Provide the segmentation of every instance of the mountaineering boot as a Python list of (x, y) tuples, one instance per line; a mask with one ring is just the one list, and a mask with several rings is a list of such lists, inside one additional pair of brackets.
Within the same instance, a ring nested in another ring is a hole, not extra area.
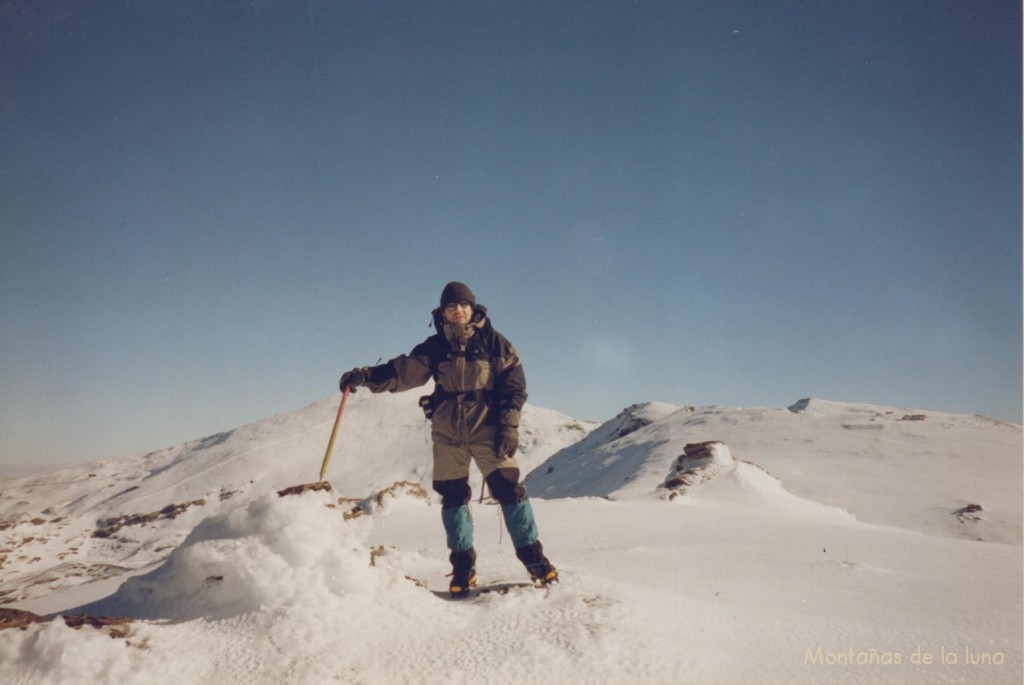
[(516, 555), (524, 565), (532, 580), (542, 586), (546, 586), (558, 581), (558, 571), (544, 555), (542, 545), (539, 540), (529, 545), (516, 549)]
[(546, 559), (538, 564), (527, 567), (527, 570), (534, 582), (542, 586), (546, 586), (558, 582), (558, 570)]
[(449, 587), (450, 595), (453, 599), (467, 597), (470, 593), (471, 588), (475, 587), (479, 581), (475, 570), (471, 569), (466, 572), (453, 574)]
[(464, 551), (450, 553), (450, 559), (453, 569), (449, 590), (452, 598), (465, 597), (469, 595), (470, 589), (477, 585), (477, 575), (475, 571), (475, 561), (476, 557), (475, 550), (471, 548)]

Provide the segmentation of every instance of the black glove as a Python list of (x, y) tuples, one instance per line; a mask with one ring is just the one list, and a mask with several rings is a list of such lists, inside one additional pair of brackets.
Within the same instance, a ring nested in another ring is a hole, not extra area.
[(368, 375), (364, 369), (357, 368), (350, 371), (343, 373), (339, 382), (339, 387), (343, 393), (348, 386), (353, 393), (357, 387), (365, 385), (368, 380)]
[(514, 456), (517, 450), (519, 442), (518, 437), (518, 427), (507, 425), (500, 425), (495, 441), (495, 450), (498, 458), (503, 460)]

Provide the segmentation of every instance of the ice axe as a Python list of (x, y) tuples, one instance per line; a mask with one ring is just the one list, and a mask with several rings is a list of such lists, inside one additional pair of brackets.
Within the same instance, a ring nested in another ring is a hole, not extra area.
[(339, 426), (342, 416), (350, 391), (350, 387), (346, 385), (343, 390), (343, 394), (320, 470), (318, 482), (310, 483), (290, 487), (278, 492), (279, 497), (294, 494), (300, 494), (307, 491), (328, 490), (332, 489), (330, 483), (324, 480), (335, 442)]

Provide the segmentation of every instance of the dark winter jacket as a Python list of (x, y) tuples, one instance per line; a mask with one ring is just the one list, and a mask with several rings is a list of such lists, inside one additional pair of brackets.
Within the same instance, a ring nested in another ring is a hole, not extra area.
[(435, 382), (435, 392), (421, 402), (432, 421), (433, 440), (442, 444), (455, 445), (493, 444), (498, 425), (518, 427), (521, 410), (527, 397), (523, 366), (513, 345), (492, 327), (485, 307), (477, 305), (471, 323), (463, 327), (446, 323), (440, 309), (433, 311), (436, 333), (418, 345), (407, 355), (401, 355), (381, 365), (364, 369), (369, 379), (366, 385), (373, 392), (399, 392), (422, 386), (432, 378)]

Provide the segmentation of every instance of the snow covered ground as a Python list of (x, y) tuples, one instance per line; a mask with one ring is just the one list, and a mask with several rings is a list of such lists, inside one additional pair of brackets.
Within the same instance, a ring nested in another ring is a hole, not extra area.
[[(442, 597), (448, 571), (438, 504), (405, 488), (377, 500), (371, 496), (399, 480), (429, 486), (430, 445), (414, 394), (374, 396), (361, 392), (351, 398), (328, 476), (335, 490), (278, 498), (275, 489), (316, 479), (338, 398), (178, 447), (121, 461), (77, 465), (0, 483), (0, 607), (51, 615), (84, 613), (135, 618), (128, 626), (72, 629), (60, 620), (0, 631), (0, 656), (5, 682), (20, 683), (328, 683), (1019, 683), (1022, 677), (1021, 428), (977, 417), (814, 400), (779, 409), (735, 409), (636, 404), (600, 427), (532, 406), (523, 414), (523, 463), (545, 547), (562, 572), (562, 583), (549, 591), (523, 588), (457, 603)], [(525, 580), (492, 503), (473, 503), (481, 580)], [(357, 503), (367, 514), (345, 519)]]

